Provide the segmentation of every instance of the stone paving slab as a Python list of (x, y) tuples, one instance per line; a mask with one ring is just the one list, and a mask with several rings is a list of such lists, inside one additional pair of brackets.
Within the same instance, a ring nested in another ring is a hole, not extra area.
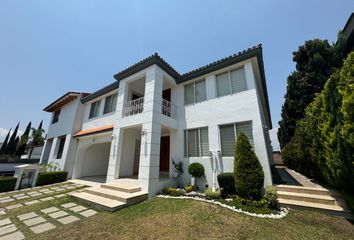
[(42, 193), (47, 194), (55, 193), (55, 191), (49, 190), (45, 190), (47, 191), (42, 191)]
[(21, 233), (23, 232), (18, 231), (7, 235), (5, 235), (0, 237), (0, 240), (24, 240), (25, 238), (25, 236)]
[(9, 210), (21, 207), (24, 205), (22, 204), (17, 204), (13, 205), (10, 205), (5, 208), (8, 210)]
[(20, 194), (12, 196), (18, 200), (25, 199), (25, 198), (29, 198), (29, 196), (24, 194)]
[(47, 201), (55, 199), (52, 197), (48, 197), (39, 199), (41, 201)]
[(64, 208), (69, 208), (77, 206), (77, 204), (72, 202), (70, 202), (68, 203), (60, 205)]
[(24, 224), (28, 226), (32, 226), (42, 223), (46, 222), (47, 220), (40, 216), (38, 217), (33, 218), (23, 221)]
[(11, 225), (8, 225), (0, 227), (0, 236), (3, 235), (13, 232), (17, 230), (17, 227), (13, 224), (9, 224)]
[(87, 208), (83, 206), (79, 205), (71, 208), (68, 209), (76, 213), (79, 212), (84, 211), (82, 210), (87, 210)]
[(0, 220), (0, 227), (6, 225), (11, 224), (11, 222), (9, 218), (5, 218), (7, 219)]
[(37, 234), (42, 233), (49, 230), (56, 228), (56, 226), (51, 223), (47, 222), (48, 223), (44, 223), (30, 228), (33, 232)]
[(70, 215), (70, 216), (65, 217), (57, 219), (57, 221), (58, 221), (63, 224), (67, 224), (80, 220), (78, 217)]
[(52, 196), (55, 198), (59, 198), (67, 196), (67, 194), (60, 194)]
[(6, 203), (11, 202), (16, 200), (12, 198), (8, 198), (8, 199), (1, 200), (0, 203)]
[(48, 214), (54, 212), (61, 210), (60, 209), (56, 207), (51, 207), (43, 209), (40, 211), (46, 214)]
[(89, 217), (94, 215), (98, 213), (97, 212), (91, 209), (78, 213), (81, 215), (85, 217)]
[(11, 197), (9, 196), (5, 197), (0, 198), (0, 201), (11, 199)]
[(39, 216), (34, 212), (30, 212), (25, 214), (19, 215), (18, 214), (17, 218), (22, 221), (32, 218), (37, 217)]
[(38, 200), (32, 200), (34, 201), (25, 202), (24, 204), (28, 206), (31, 205), (41, 202)]
[(50, 217), (55, 219), (65, 216), (70, 215), (66, 212), (61, 210), (53, 213), (48, 214), (49, 217), (50, 215)]

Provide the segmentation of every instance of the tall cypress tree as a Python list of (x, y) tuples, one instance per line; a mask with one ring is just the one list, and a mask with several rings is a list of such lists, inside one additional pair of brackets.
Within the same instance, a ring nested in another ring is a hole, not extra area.
[(10, 139), (6, 147), (5, 152), (7, 154), (11, 154), (15, 153), (16, 149), (16, 142), (15, 142), (18, 131), (19, 125), (19, 123), (18, 123), (13, 133), (12, 134)]
[(293, 60), (296, 64), (296, 69), (288, 78), (287, 91), (285, 95), (285, 100), (282, 108), (281, 117), (283, 118), (279, 122), (278, 138), (282, 149), (289, 142), (294, 134), (297, 122), (304, 117), (305, 109), (313, 100), (314, 96), (322, 90), (325, 83), (328, 78), (333, 71), (342, 65), (343, 57), (343, 51), (344, 41), (341, 33), (339, 34), (337, 44), (329, 44), (327, 40), (321, 40), (317, 39), (308, 41), (295, 52), (293, 52)]
[(38, 128), (38, 129), (42, 129), (43, 120), (42, 120), (39, 125)]
[(31, 129), (31, 122), (29, 122), (27, 126), (25, 131), (21, 137), (18, 143), (17, 142), (16, 150), (16, 154), (20, 156), (20, 155), (24, 154), (29, 138), (29, 134)]
[(4, 141), (1, 146), (0, 150), (0, 154), (6, 153), (5, 152), (5, 150), (7, 146), (11, 131), (11, 129), (10, 129)]

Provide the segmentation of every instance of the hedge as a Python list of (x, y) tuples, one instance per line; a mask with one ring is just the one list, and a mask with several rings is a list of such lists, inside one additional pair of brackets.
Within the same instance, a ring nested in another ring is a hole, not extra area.
[(13, 191), (15, 187), (17, 179), (16, 177), (0, 177), (0, 192), (2, 192)]
[(57, 171), (53, 172), (43, 172), (39, 173), (37, 180), (36, 186), (40, 186), (45, 185), (56, 183), (66, 181), (68, 173), (69, 172), (61, 171)]
[(220, 188), (223, 188), (225, 194), (234, 194), (236, 193), (235, 182), (235, 177), (234, 173), (222, 173), (218, 175), (217, 178)]

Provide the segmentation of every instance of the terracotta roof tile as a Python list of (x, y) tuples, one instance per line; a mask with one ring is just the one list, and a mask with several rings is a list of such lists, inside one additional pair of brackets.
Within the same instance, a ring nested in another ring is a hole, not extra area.
[(103, 126), (89, 129), (82, 130), (75, 133), (73, 136), (74, 137), (84, 136), (94, 134), (108, 131), (113, 130), (113, 125), (107, 125)]

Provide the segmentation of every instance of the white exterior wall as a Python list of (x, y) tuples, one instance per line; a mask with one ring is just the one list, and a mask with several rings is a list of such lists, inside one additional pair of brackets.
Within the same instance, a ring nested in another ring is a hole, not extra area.
[[(171, 180), (159, 180), (160, 145), (161, 129), (169, 129), (170, 141), (170, 176), (172, 168), (172, 159), (176, 161), (183, 161), (184, 171), (183, 180), (189, 185), (190, 177), (187, 170), (189, 164), (193, 162), (200, 162), (205, 168), (206, 177), (200, 182), (200, 187), (204, 188), (205, 184), (212, 185), (212, 162), (209, 157), (198, 157), (184, 158), (184, 130), (193, 128), (208, 127), (209, 143), (209, 150), (220, 150), (219, 125), (248, 121), (252, 121), (254, 148), (263, 168), (265, 175), (265, 185), (272, 185), (269, 163), (270, 161), (267, 137), (268, 130), (263, 128), (266, 124), (264, 116), (264, 111), (257, 84), (258, 75), (254, 74), (259, 69), (251, 59), (189, 81), (185, 83), (177, 85), (171, 77), (159, 67), (155, 65), (149, 67), (120, 81), (119, 88), (106, 94), (83, 105), (76, 104), (76, 116), (73, 118), (75, 106), (74, 102), (63, 107), (58, 126), (51, 125), (47, 135), (53, 138), (52, 148), (50, 154), (50, 160), (55, 161), (62, 167), (69, 170), (69, 176), (73, 173), (73, 177), (81, 177), (87, 172), (91, 175), (95, 168), (99, 176), (103, 171), (100, 166), (96, 166), (94, 160), (99, 158), (103, 154), (109, 152), (109, 157), (107, 175), (107, 182), (111, 182), (120, 177), (132, 175), (133, 171), (135, 143), (135, 139), (141, 139), (139, 170), (139, 182), (144, 190), (149, 192), (150, 196), (155, 194), (164, 186), (171, 185)], [(217, 98), (215, 75), (222, 72), (244, 65), (248, 91), (237, 93)], [(131, 94), (130, 83), (145, 78), (144, 109), (142, 113), (127, 117), (122, 117), (124, 103), (128, 100)], [(184, 85), (204, 78), (206, 79), (206, 101), (184, 106)], [(162, 92), (165, 83), (171, 86), (171, 103), (177, 106), (177, 120), (161, 114)], [(71, 137), (73, 130), (82, 130), (105, 126), (110, 124), (114, 126), (113, 132), (92, 135), (75, 139)], [(105, 97), (118, 92), (116, 112), (103, 115)], [(62, 159), (67, 159), (67, 163), (61, 160), (52, 159), (56, 152), (57, 137), (65, 134), (67, 136)], [(233, 172), (233, 157), (223, 157), (218, 166), (218, 172)], [(100, 113), (96, 118), (88, 119), (91, 103), (101, 99)], [(89, 146), (103, 142), (111, 142), (111, 146), (104, 151), (100, 148)], [(60, 121), (65, 115), (68, 119), (61, 123)], [(69, 118), (75, 119), (69, 127)], [(141, 132), (136, 130), (141, 128)], [(88, 153), (90, 157), (85, 157)]]

